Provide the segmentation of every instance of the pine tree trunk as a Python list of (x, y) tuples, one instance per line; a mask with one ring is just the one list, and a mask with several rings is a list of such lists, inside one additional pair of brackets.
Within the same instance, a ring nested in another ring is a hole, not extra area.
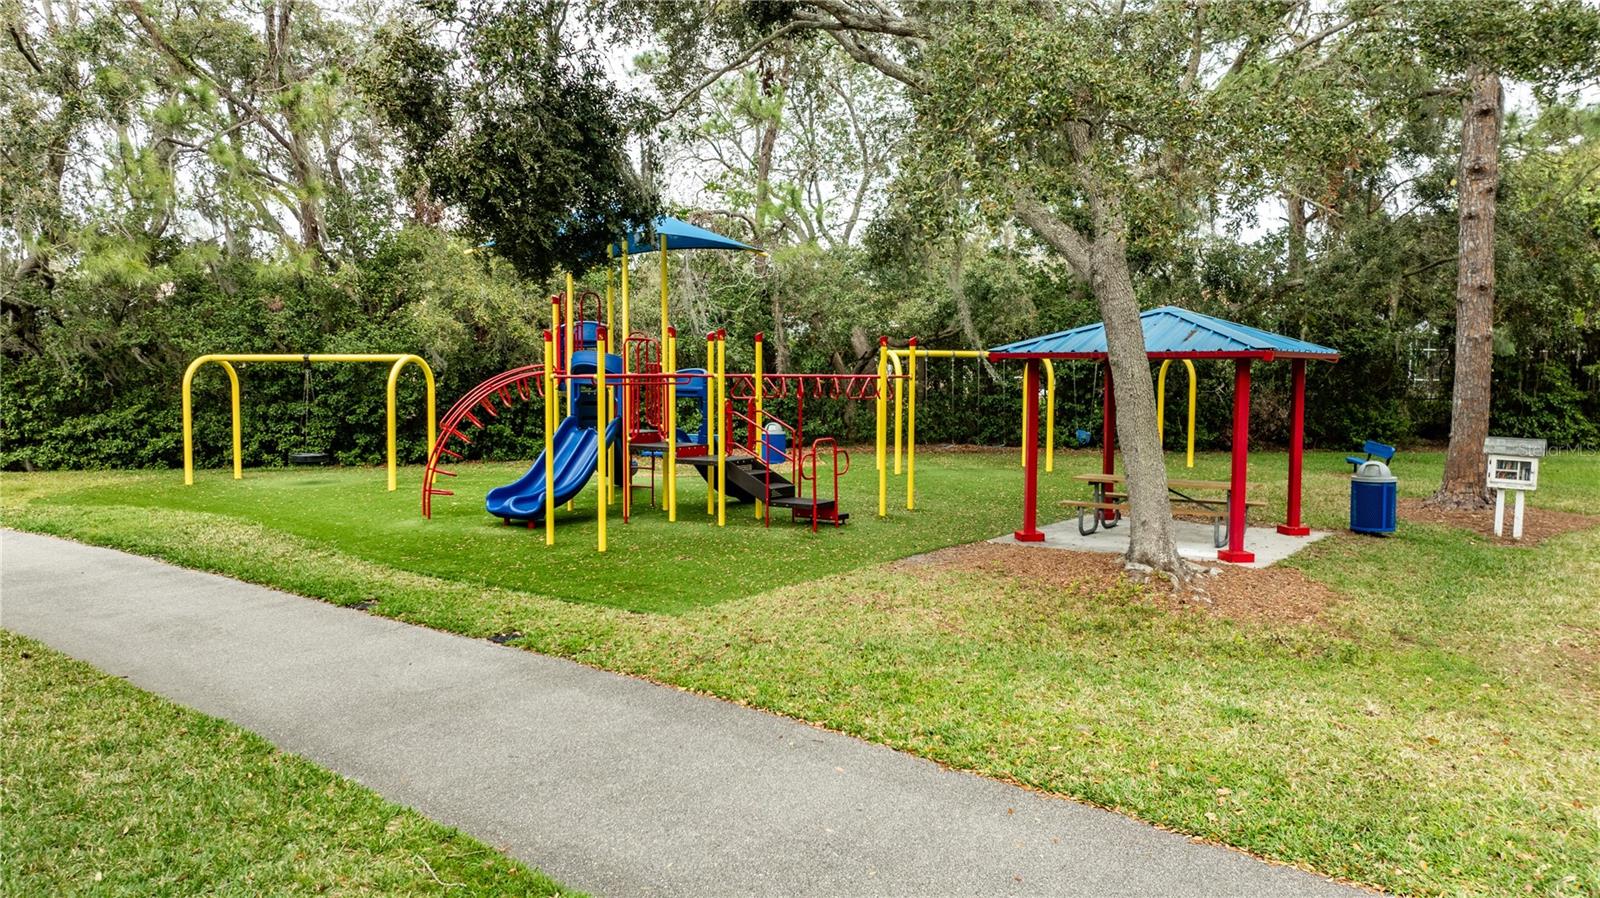
[(1474, 69), (1470, 77), (1470, 93), (1463, 107), (1461, 155), (1458, 176), (1459, 212), (1457, 305), (1451, 430), (1443, 480), (1430, 505), (1459, 508), (1481, 507), (1489, 503), (1482, 443), (1488, 434), (1492, 367), (1492, 335), (1495, 280), (1494, 249), (1499, 142), (1502, 113), (1500, 80), (1496, 74)]

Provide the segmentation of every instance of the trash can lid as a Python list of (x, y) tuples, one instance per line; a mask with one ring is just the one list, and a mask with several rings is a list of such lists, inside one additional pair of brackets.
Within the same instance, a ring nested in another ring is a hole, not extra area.
[(1393, 476), (1387, 464), (1378, 460), (1368, 460), (1361, 463), (1352, 477), (1353, 481), (1389, 483), (1397, 482), (1397, 477)]
[(776, 422), (769, 422), (764, 429), (768, 434), (783, 434), (783, 425)]

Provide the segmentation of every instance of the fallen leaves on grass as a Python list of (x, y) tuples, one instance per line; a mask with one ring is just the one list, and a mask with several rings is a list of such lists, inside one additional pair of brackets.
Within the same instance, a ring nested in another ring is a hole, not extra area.
[[(1214, 575), (1200, 577), (1201, 594), (1146, 587), (1139, 592), (1144, 599), (1174, 611), (1196, 610), (1237, 621), (1280, 625), (1314, 622), (1324, 609), (1343, 599), (1340, 594), (1295, 569), (1278, 567), (1255, 569), (1221, 564)], [(932, 564), (936, 569), (953, 569), (1000, 575), (1027, 583), (1059, 589), (1105, 593), (1128, 583), (1120, 555), (1018, 547), (984, 543), (946, 549), (900, 562), (902, 568)]]
[(1467, 530), (1505, 545), (1536, 545), (1548, 539), (1568, 533), (1600, 527), (1600, 517), (1529, 506), (1525, 507), (1523, 537), (1520, 541), (1510, 539), (1511, 510), (1507, 507), (1504, 525), (1505, 535), (1497, 538), (1493, 534), (1493, 507), (1479, 510), (1445, 509), (1427, 506), (1424, 499), (1408, 498), (1399, 500), (1399, 516), (1403, 521), (1444, 525)]

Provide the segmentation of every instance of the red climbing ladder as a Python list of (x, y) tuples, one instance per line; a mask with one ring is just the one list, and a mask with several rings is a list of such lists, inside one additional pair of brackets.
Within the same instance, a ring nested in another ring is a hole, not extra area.
[(455, 441), (468, 445), (473, 441), (467, 432), (483, 428), (486, 418), (497, 418), (501, 411), (521, 402), (530, 401), (535, 394), (543, 398), (543, 365), (529, 365), (502, 372), (482, 382), (455, 402), (440, 423), (436, 442), (425, 469), (422, 487), (421, 506), (424, 518), (431, 518), (432, 497), (436, 495), (453, 496), (453, 491), (434, 486), (437, 475), (454, 477), (456, 473), (438, 466), (443, 456), (459, 460), (465, 456), (450, 446)]

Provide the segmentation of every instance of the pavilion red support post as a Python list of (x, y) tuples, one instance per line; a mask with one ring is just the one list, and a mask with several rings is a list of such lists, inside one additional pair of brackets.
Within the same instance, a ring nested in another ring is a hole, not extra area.
[[(1022, 528), (1014, 532), (1014, 538), (1020, 542), (1043, 542), (1045, 537), (1037, 528), (1037, 497), (1039, 456), (1039, 414), (1037, 401), (1025, 402), (1023, 432), (1022, 436), (1024, 448), (1024, 483)], [(1031, 359), (1025, 364), (1023, 390), (1025, 396), (1036, 397), (1042, 366), (1039, 360)]]
[(1111, 370), (1108, 362), (1104, 362), (1104, 373), (1102, 453), (1102, 474), (1115, 474), (1115, 442), (1116, 414), (1115, 399), (1111, 379)]
[(1292, 399), (1287, 488), (1287, 510), (1285, 523), (1277, 527), (1278, 532), (1285, 535), (1300, 537), (1309, 535), (1311, 529), (1303, 525), (1301, 519), (1302, 478), (1303, 468), (1306, 360), (1296, 359), (1291, 361)]
[(1236, 359), (1231, 466), (1228, 515), (1228, 547), (1218, 552), (1218, 560), (1236, 563), (1248, 563), (1255, 561), (1255, 554), (1244, 549), (1248, 442), (1251, 374), (1250, 369), (1251, 361), (1247, 358)]

